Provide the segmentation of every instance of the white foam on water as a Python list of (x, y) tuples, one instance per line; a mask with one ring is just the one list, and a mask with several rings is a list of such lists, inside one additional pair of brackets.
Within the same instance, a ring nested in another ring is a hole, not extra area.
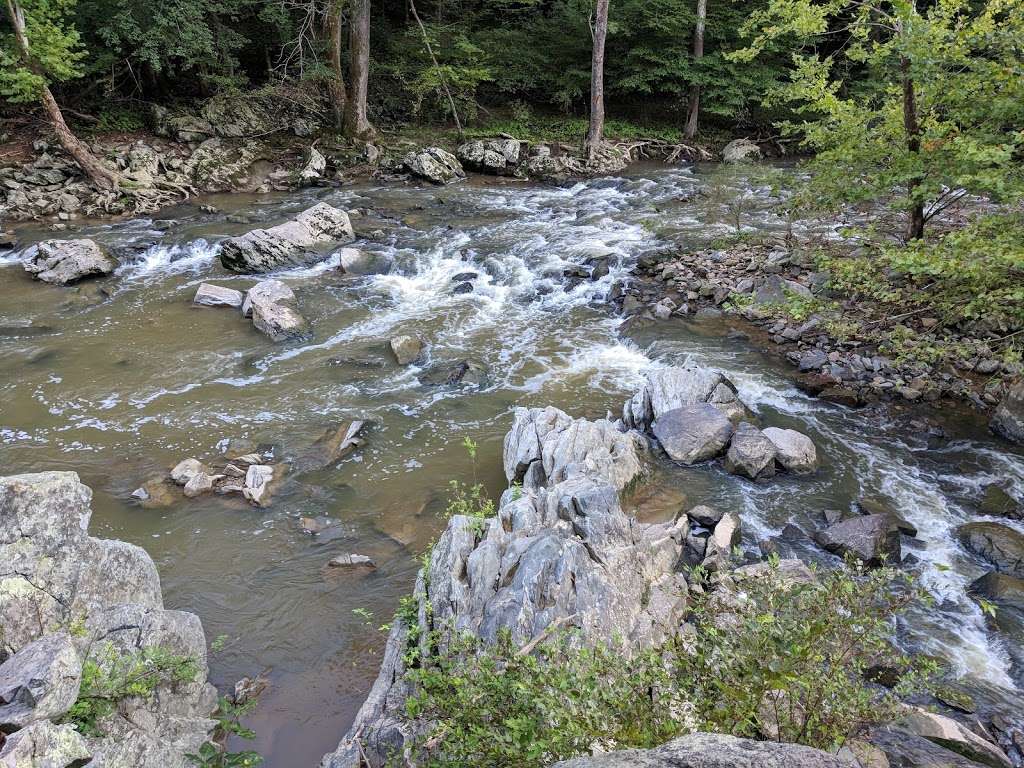
[(188, 272), (199, 272), (208, 268), (213, 262), (217, 254), (217, 246), (209, 243), (204, 239), (199, 239), (183, 244), (158, 244), (150, 246), (139, 257), (121, 262), (114, 274), (126, 280), (140, 280)]

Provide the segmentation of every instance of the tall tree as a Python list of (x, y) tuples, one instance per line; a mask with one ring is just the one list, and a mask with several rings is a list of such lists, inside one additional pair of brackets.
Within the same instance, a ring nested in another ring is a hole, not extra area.
[[(704, 39), (707, 11), (707, 0), (697, 0), (696, 23), (693, 38), (693, 57), (695, 69), (699, 69), (700, 63), (704, 55)], [(698, 127), (701, 86), (699, 80), (695, 79), (690, 88), (688, 111), (688, 117), (685, 130), (685, 137), (690, 140), (695, 137)]]
[(324, 17), (324, 28), (325, 36), (328, 47), (328, 64), (330, 71), (328, 89), (332, 113), (336, 129), (341, 130), (344, 126), (344, 117), (347, 101), (342, 61), (342, 16), (344, 4), (343, 0), (329, 0)]
[(351, 137), (361, 140), (369, 140), (376, 132), (367, 117), (367, 96), (369, 69), (371, 0), (351, 0), (350, 39), (350, 90), (345, 110), (345, 133)]
[(591, 75), (590, 119), (585, 148), (587, 157), (590, 161), (596, 159), (603, 138), (605, 117), (604, 98), (604, 76), (605, 44), (608, 26), (609, 0), (596, 0), (596, 4), (592, 32), (593, 37)]
[(72, 7), (69, 0), (28, 0), (23, 4), (17, 0), (6, 0), (6, 6), (13, 32), (16, 57), (0, 49), (0, 61), (4, 65), (0, 75), (0, 92), (12, 101), (21, 102), (40, 100), (60, 143), (93, 183), (103, 189), (117, 189), (118, 175), (105, 166), (69, 128), (49, 87), (50, 80), (61, 81), (81, 76), (77, 65), (82, 57), (77, 32), (65, 21)]

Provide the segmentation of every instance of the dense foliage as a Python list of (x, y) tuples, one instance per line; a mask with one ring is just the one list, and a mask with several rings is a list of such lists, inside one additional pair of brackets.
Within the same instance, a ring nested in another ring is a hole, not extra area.
[[(924, 688), (935, 668), (900, 655), (890, 644), (896, 618), (911, 603), (923, 597), (903, 573), (889, 567), (868, 572), (851, 561), (840, 570), (818, 573), (810, 580), (799, 579), (773, 559), (761, 574), (731, 588), (720, 587), (697, 599), (691, 610), (691, 632), (660, 647), (637, 652), (614, 641), (585, 648), (571, 632), (545, 640), (532, 649), (518, 649), (505, 634), (491, 647), (471, 636), (458, 639), (439, 654), (436, 643), (413, 628), (408, 674), (415, 691), (407, 702), (407, 716), (426, 728), (420, 744), (429, 764), (441, 766), (513, 765), (537, 766), (600, 749), (653, 746), (682, 733), (701, 730), (835, 748), (865, 726), (892, 717), (901, 695)], [(900, 682), (889, 690), (868, 682), (869, 668), (887, 668)]]

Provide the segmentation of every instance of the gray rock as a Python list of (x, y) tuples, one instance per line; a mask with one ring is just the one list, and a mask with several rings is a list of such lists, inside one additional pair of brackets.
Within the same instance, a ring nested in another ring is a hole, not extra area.
[(990, 742), (982, 738), (951, 718), (914, 707), (912, 712), (899, 721), (898, 726), (902, 729), (933, 742), (947, 749), (991, 768), (1013, 768), (1012, 764), (1004, 752)]
[(397, 361), (401, 365), (407, 365), (412, 363), (418, 359), (422, 353), (423, 349), (423, 341), (416, 336), (412, 335), (402, 335), (390, 339), (389, 346)]
[(875, 514), (851, 518), (834, 524), (825, 529), (814, 534), (815, 541), (826, 550), (840, 556), (850, 553), (865, 564), (880, 565), (884, 562), (890, 564), (899, 564), (901, 557), (901, 547), (898, 523), (892, 515), (884, 514)]
[(370, 557), (359, 554), (345, 554), (334, 557), (328, 562), (328, 566), (332, 568), (351, 568), (356, 567), (375, 568), (376, 564)]
[(339, 260), (339, 269), (346, 274), (359, 275), (385, 274), (391, 270), (392, 262), (388, 257), (361, 249), (353, 248), (344, 248), (336, 253)]
[(724, 450), (733, 434), (733, 426), (729, 419), (718, 409), (707, 403), (672, 409), (664, 413), (654, 423), (652, 429), (653, 433), (670, 458), (684, 464), (691, 464), (715, 457)]
[(1024, 445), (1024, 378), (1012, 385), (1003, 399), (994, 411), (990, 426), (994, 432), (1013, 442)]
[(809, 288), (797, 281), (785, 279), (773, 274), (768, 276), (763, 285), (757, 289), (753, 296), (755, 304), (784, 304), (791, 295), (799, 298), (811, 298), (812, 294)]
[(459, 146), (456, 152), (457, 158), (463, 165), (479, 172), (500, 175), (508, 175), (514, 173), (520, 162), (520, 142), (513, 139), (489, 139), (469, 141)]
[[(554, 623), (577, 627), (582, 643), (605, 641), (616, 634), (642, 648), (659, 642), (676, 630), (686, 604), (685, 579), (675, 570), (688, 532), (687, 520), (644, 526), (623, 514), (617, 491), (633, 482), (642, 470), (636, 438), (619, 431), (606, 421), (575, 420), (557, 409), (518, 409), (504, 445), (504, 464), (508, 477), (522, 479), (522, 487), (505, 491), (495, 518), (481, 523), (463, 516), (453, 516), (432, 550), (430, 561), (414, 589), (419, 624), (444, 650), (453, 632), (472, 632), (490, 644), (506, 629), (516, 644), (526, 644)], [(371, 765), (382, 766), (397, 747), (397, 754), (411, 736), (403, 719), (406, 691), (403, 660), (411, 638), (401, 618), (392, 625), (380, 674), (352, 727), (336, 751), (323, 759), (324, 768), (355, 767), (365, 753)]]
[(355, 419), (345, 421), (329, 428), (313, 443), (309, 450), (294, 462), (295, 472), (307, 472), (325, 468), (350, 455), (364, 444), (363, 434), (367, 426), (367, 421)]
[(722, 519), (723, 513), (710, 507), (702, 505), (698, 505), (687, 512), (688, 517), (700, 526), (711, 529)]
[(172, 481), (181, 486), (184, 486), (196, 476), (203, 474), (211, 474), (210, 470), (201, 462), (194, 458), (188, 458), (178, 463), (171, 471), (170, 474)]
[(724, 570), (732, 554), (733, 548), (739, 545), (741, 541), (742, 531), (741, 522), (738, 516), (731, 512), (726, 512), (715, 525), (711, 535), (707, 541), (704, 558), (702, 565), (711, 572)]
[(762, 155), (760, 148), (757, 144), (746, 138), (740, 138), (731, 141), (722, 149), (722, 161), (728, 163), (737, 163), (751, 161), (760, 159)]
[(241, 307), (244, 297), (240, 291), (208, 283), (203, 283), (198, 287), (192, 303), (200, 306), (219, 307)]
[(299, 172), (299, 180), (301, 184), (307, 185), (311, 184), (320, 179), (326, 170), (327, 164), (326, 157), (313, 146), (310, 146), (307, 151), (302, 169)]
[(776, 445), (762, 431), (747, 422), (742, 422), (736, 429), (726, 455), (725, 467), (730, 473), (742, 475), (751, 479), (766, 478), (775, 475)]
[(998, 484), (992, 483), (986, 486), (979, 508), (983, 514), (1004, 517), (1019, 520), (1024, 516), (1024, 507), (1004, 488)]
[(649, 429), (652, 423), (669, 411), (686, 406), (709, 403), (734, 420), (740, 419), (746, 412), (746, 408), (739, 399), (734, 384), (719, 371), (697, 366), (661, 368), (647, 374), (645, 383), (625, 404), (623, 410), (623, 421), (627, 427), (642, 430)]
[(1013, 606), (1024, 609), (1024, 579), (996, 571), (990, 572), (976, 580), (970, 586), (970, 592), (988, 599), (1006, 603)]
[(0, 665), (0, 732), (11, 732), (38, 720), (57, 719), (67, 712), (78, 696), (81, 679), (81, 664), (70, 637), (65, 631), (44, 636), (22, 648)]
[(67, 285), (85, 278), (110, 274), (117, 266), (117, 261), (108, 255), (95, 241), (87, 239), (76, 240), (50, 240), (41, 242), (26, 249), (21, 255), (21, 260), (26, 271), (37, 279), (46, 282), (59, 285)]
[(1024, 534), (1006, 525), (992, 522), (974, 522), (960, 526), (957, 530), (957, 536), (962, 545), (969, 551), (993, 564), (997, 570), (1019, 578), (1024, 578)]
[(933, 742), (894, 725), (871, 729), (868, 737), (871, 743), (879, 747), (884, 753), (889, 761), (889, 765), (899, 768), (980, 768), (981, 764), (944, 748)]
[(407, 154), (403, 161), (404, 167), (413, 175), (439, 185), (447, 184), (465, 177), (465, 173), (458, 159), (450, 153), (438, 147), (430, 147)]
[(809, 437), (795, 430), (770, 427), (763, 430), (763, 434), (773, 443), (777, 451), (776, 459), (787, 471), (799, 474), (813, 473), (818, 467), (818, 460), (815, 445)]
[(304, 335), (308, 330), (308, 323), (295, 307), (296, 300), (294, 292), (285, 284), (278, 280), (267, 280), (259, 283), (247, 292), (242, 309), (244, 315), (251, 314), (254, 327), (275, 341), (282, 341)]
[(851, 768), (849, 763), (829, 753), (800, 745), (744, 739), (722, 734), (694, 733), (674, 740), (654, 749), (646, 750), (624, 750), (553, 763), (552, 768)]
[(812, 349), (805, 352), (799, 359), (798, 367), (801, 372), (815, 371), (819, 369), (830, 362), (827, 353), (819, 349)]
[(287, 266), (307, 265), (327, 258), (321, 249), (332, 244), (352, 242), (355, 238), (348, 213), (324, 203), (319, 203), (287, 222), (268, 229), (257, 229), (238, 237), (229, 238), (221, 243), (220, 258), (223, 266), (232, 271), (246, 273), (261, 273)]
[(85, 764), (94, 765), (90, 760), (92, 753), (82, 736), (70, 725), (56, 725), (43, 719), (7, 736), (0, 744), (0, 768), (74, 768)]

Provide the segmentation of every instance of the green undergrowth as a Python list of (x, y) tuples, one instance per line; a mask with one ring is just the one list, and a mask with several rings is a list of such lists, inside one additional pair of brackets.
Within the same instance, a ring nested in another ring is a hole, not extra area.
[[(410, 628), (405, 660), (413, 692), (407, 700), (406, 717), (422, 728), (415, 749), (424, 765), (460, 768), (480, 765), (537, 767), (597, 750), (653, 746), (681, 734), (701, 730), (834, 749), (870, 724), (892, 720), (903, 697), (928, 689), (937, 671), (934, 662), (908, 658), (889, 643), (897, 617), (911, 604), (927, 599), (907, 575), (889, 567), (869, 571), (851, 561), (839, 570), (816, 573), (810, 582), (793, 580), (774, 558), (763, 577), (745, 579), (734, 591), (720, 587), (691, 597), (688, 631), (651, 649), (636, 650), (615, 636), (589, 648), (575, 631), (560, 631), (520, 648), (504, 632), (489, 646), (476, 637), (418, 627), (414, 601), (405, 606), (403, 618)], [(868, 668), (887, 667), (899, 681), (891, 690), (867, 681)]]
[(103, 735), (101, 721), (115, 712), (120, 702), (131, 697), (149, 698), (160, 686), (193, 681), (200, 670), (197, 661), (193, 656), (176, 654), (165, 648), (157, 646), (149, 647), (127, 654), (120, 653), (108, 642), (83, 662), (79, 695), (63, 720), (72, 724), (83, 734), (97, 737)]

